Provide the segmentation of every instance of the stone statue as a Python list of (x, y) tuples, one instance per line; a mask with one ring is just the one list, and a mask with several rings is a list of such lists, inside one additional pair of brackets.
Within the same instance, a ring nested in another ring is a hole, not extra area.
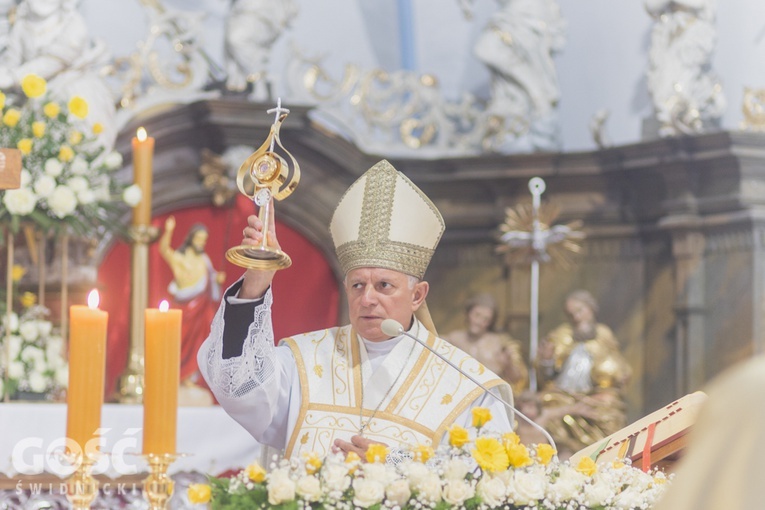
[(78, 10), (79, 0), (24, 0), (18, 5), (15, 21), (8, 36), (6, 49), (0, 64), (0, 89), (8, 90), (19, 86), (24, 76), (31, 73), (37, 74), (48, 81), (48, 88), (52, 95), (65, 102), (75, 95), (82, 97), (88, 102), (89, 112), (86, 120), (91, 124), (100, 123), (104, 129), (98, 137), (100, 144), (111, 150), (116, 136), (114, 99), (106, 83), (98, 73), (107, 65), (110, 57), (103, 43), (91, 39), (84, 19)]
[(522, 355), (520, 343), (505, 333), (498, 333), (493, 330), (497, 314), (497, 305), (495, 300), (490, 294), (479, 294), (470, 298), (465, 306), (466, 318), (466, 329), (454, 331), (444, 336), (449, 342), (475, 358), (487, 368), (495, 373), (511, 384), (515, 393), (519, 392), (527, 385), (528, 371)]
[[(176, 226), (175, 217), (169, 216), (165, 223), (165, 230), (159, 241), (159, 252), (172, 271), (173, 279), (168, 287), (168, 291), (175, 301), (175, 307), (183, 310), (181, 361), (180, 375), (182, 384), (187, 392), (180, 397), (197, 401), (201, 398), (199, 392), (193, 392), (198, 378), (197, 351), (209, 333), (211, 323), (219, 304), (221, 287), (226, 274), (215, 270), (205, 250), (208, 237), (208, 230), (203, 224), (195, 224), (190, 228), (182, 244), (175, 250), (169, 245)], [(206, 394), (206, 398), (211, 401), (210, 395)]]
[(541, 388), (539, 397), (543, 409), (565, 408), (568, 412), (560, 414), (559, 419), (549, 421), (547, 429), (556, 441), (562, 458), (611, 434), (625, 425), (625, 409), (621, 392), (631, 376), (631, 369), (619, 350), (619, 344), (610, 328), (596, 320), (599, 305), (588, 291), (578, 290), (568, 295), (564, 305), (569, 321), (550, 332), (539, 348), (537, 363)]
[(725, 101), (720, 81), (711, 70), (711, 58), (716, 42), (715, 18), (716, 0), (645, 0), (645, 7), (655, 21), (651, 36), (651, 47), (649, 53), (649, 68), (647, 74), (649, 92), (652, 98), (661, 136), (696, 133), (717, 124), (724, 111)]
[[(532, 148), (552, 148), (558, 145), (557, 120), (554, 112), (561, 94), (552, 54), (564, 47), (564, 21), (555, 0), (498, 0), (499, 7), (481, 33), (474, 47), (474, 53), (487, 67), (490, 73), (491, 97), (485, 113), (487, 119), (504, 119), (506, 129), (513, 131), (512, 124), (529, 126), (526, 135)], [(468, 4), (467, 0), (462, 0), (463, 11)]]
[(245, 91), (251, 82), (254, 88), (249, 97), (256, 101), (264, 102), (270, 99), (270, 86), (269, 65), (273, 45), (297, 14), (297, 7), (294, 0), (232, 0), (226, 20), (225, 56), (227, 76), (226, 88), (232, 91)]

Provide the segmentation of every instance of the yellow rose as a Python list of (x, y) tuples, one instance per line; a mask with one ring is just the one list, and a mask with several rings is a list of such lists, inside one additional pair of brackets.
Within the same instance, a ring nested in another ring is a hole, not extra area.
[(204, 484), (190, 484), (187, 490), (187, 495), (190, 503), (195, 504), (201, 504), (208, 503), (211, 498), (211, 486)]
[(480, 437), (475, 440), (476, 448), (472, 451), (472, 455), (482, 470), (494, 473), (504, 471), (508, 468), (509, 464), (508, 456), (505, 449), (497, 439), (489, 437)]
[(254, 463), (249, 465), (246, 469), (246, 473), (249, 479), (254, 482), (259, 483), (264, 482), (266, 475), (266, 471), (259, 463)]
[(26, 268), (20, 265), (15, 264), (12, 268), (11, 277), (13, 282), (19, 282), (27, 272)]
[(509, 464), (516, 468), (524, 467), (533, 464), (533, 462), (528, 449), (524, 444), (517, 444), (515, 445), (505, 445), (505, 449), (509, 460)]
[(555, 455), (556, 451), (551, 445), (547, 444), (538, 444), (537, 447), (537, 455), (539, 462), (543, 465), (547, 465), (551, 461), (553, 456)]
[(305, 465), (306, 471), (309, 475), (313, 475), (321, 469), (323, 462), (317, 452), (311, 452), (304, 455), (305, 457)]
[(472, 408), (472, 426), (478, 428), (483, 426), (492, 419), (491, 411), (487, 408), (480, 407)]
[(469, 441), (469, 435), (467, 429), (464, 428), (457, 425), (453, 425), (449, 430), (449, 444), (454, 447), (459, 448), (461, 447)]
[(17, 148), (21, 151), (23, 155), (27, 155), (31, 153), (33, 143), (32, 139), (27, 138), (23, 138), (17, 142)]
[(6, 97), (4, 93), (0, 92), (0, 109), (4, 108), (6, 100)]
[(588, 457), (583, 457), (578, 464), (576, 468), (576, 471), (590, 477), (594, 475), (597, 471), (597, 466), (595, 462), (592, 458)]
[(44, 105), (43, 111), (46, 116), (52, 119), (57, 117), (60, 112), (60, 107), (57, 103), (53, 102), (49, 102)]
[(33, 135), (37, 138), (42, 138), (44, 135), (46, 131), (46, 125), (44, 122), (40, 121), (35, 121), (32, 125), (32, 129)]
[(68, 106), (69, 112), (76, 117), (81, 119), (85, 118), (88, 114), (88, 105), (87, 101), (83, 98), (79, 96), (75, 96), (69, 101)]
[(92, 129), (93, 134), (97, 135), (102, 133), (104, 129), (103, 124), (97, 122), (93, 124)]
[(59, 151), (58, 159), (63, 162), (67, 162), (71, 161), (74, 157), (74, 152), (70, 146), (62, 145)]
[(46, 80), (35, 74), (27, 74), (22, 80), (21, 86), (23, 91), (28, 98), (35, 98), (41, 96), (45, 93), (47, 85)]
[(414, 455), (414, 461), (424, 463), (428, 461), (435, 454), (434, 450), (431, 445), (425, 444), (420, 444), (415, 446), (412, 451)]
[(31, 292), (24, 292), (19, 299), (21, 303), (24, 308), (28, 308), (32, 306), (36, 303), (37, 298), (35, 294)]
[(389, 450), (384, 444), (374, 443), (369, 446), (366, 452), (366, 458), (367, 462), (372, 463), (385, 463)]
[(12, 108), (7, 110), (3, 117), (3, 123), (7, 126), (12, 128), (17, 125), (21, 117), (21, 112), (16, 109)]
[(83, 138), (83, 134), (79, 131), (71, 131), (69, 135), (69, 140), (70, 144), (75, 145), (79, 144), (82, 140)]

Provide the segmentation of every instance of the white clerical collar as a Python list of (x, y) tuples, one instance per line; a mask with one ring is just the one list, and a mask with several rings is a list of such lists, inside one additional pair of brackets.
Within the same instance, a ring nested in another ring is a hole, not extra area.
[[(361, 337), (367, 352), (368, 357), (371, 361), (379, 357), (389, 354), (393, 349), (404, 337), (404, 335), (400, 335), (389, 339), (381, 341), (371, 341)], [(418, 323), (415, 319), (408, 333), (416, 336)]]

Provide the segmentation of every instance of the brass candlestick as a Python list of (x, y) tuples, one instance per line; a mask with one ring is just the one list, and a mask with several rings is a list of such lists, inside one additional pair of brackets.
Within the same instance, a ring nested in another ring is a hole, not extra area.
[(66, 483), (67, 489), (66, 495), (68, 500), (71, 504), (73, 510), (86, 510), (90, 509), (91, 505), (98, 495), (99, 482), (92, 475), (92, 471), (95, 460), (90, 456), (86, 456), (78, 455), (75, 460), (77, 467), (76, 471), (68, 478)]
[[(231, 248), (226, 253), (226, 257), (231, 263), (247, 269), (274, 270), (284, 269), (290, 266), (292, 262), (290, 256), (277, 248), (269, 246), (268, 235), (268, 226), (271, 222), (274, 213), (271, 204), (272, 199), (281, 200), (289, 196), (296, 188), (300, 179), (300, 168), (295, 158), (283, 147), (279, 136), (281, 124), (286, 118), (289, 110), (281, 107), (280, 98), (276, 108), (268, 110), (268, 113), (275, 113), (275, 120), (268, 137), (257, 151), (248, 157), (240, 167), (237, 176), (237, 185), (241, 193), (248, 197), (260, 208), (259, 217), (264, 226), (262, 242), (259, 246), (242, 245)], [(275, 146), (279, 147), (291, 161), (291, 166), (285, 158), (275, 152)]]
[(167, 510), (167, 504), (174, 492), (174, 482), (167, 472), (170, 465), (175, 461), (178, 456), (174, 454), (146, 454), (145, 457), (149, 463), (150, 471), (149, 476), (145, 479), (143, 491), (144, 497), (149, 503), (150, 510)]

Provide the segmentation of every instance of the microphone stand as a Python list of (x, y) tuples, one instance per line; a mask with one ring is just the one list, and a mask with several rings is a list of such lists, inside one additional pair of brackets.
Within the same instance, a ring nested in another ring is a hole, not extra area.
[(415, 336), (404, 330), (403, 326), (393, 319), (385, 319), (382, 324), (382, 329), (386, 334), (390, 334), (395, 331), (396, 335), (404, 335), (414, 340), (427, 349), (439, 358), (482, 389), (488, 394), (501, 403), (507, 408), (517, 414), (533, 427), (543, 434), (557, 453), (557, 447), (552, 437), (545, 429), (529, 418), (512, 405), (499, 396), (494, 393), (473, 377), (468, 374), (441, 354), (437, 352), (424, 342)]

